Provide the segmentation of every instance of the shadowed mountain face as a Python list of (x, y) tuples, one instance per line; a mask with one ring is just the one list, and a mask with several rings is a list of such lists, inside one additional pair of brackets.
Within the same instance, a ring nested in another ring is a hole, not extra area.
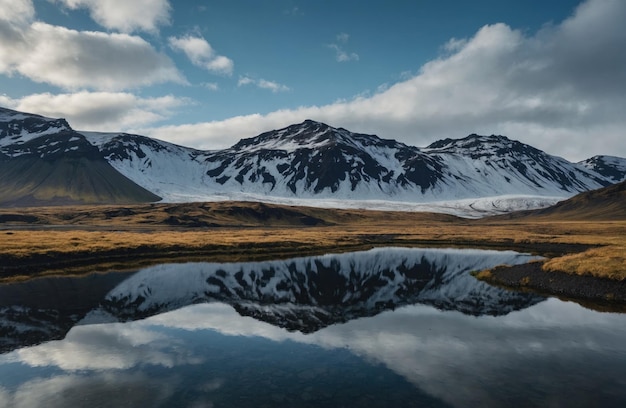
[(454, 310), (471, 315), (501, 315), (525, 308), (544, 299), (535, 295), (512, 292), (490, 286), (473, 278), (468, 272), (503, 264), (515, 264), (529, 261), (533, 257), (512, 252), (383, 248), (370, 251), (262, 262), (217, 264), (213, 263), (165, 264), (142, 270), (131, 276), (120, 274), (93, 275), (83, 278), (44, 278), (0, 287), (0, 351), (7, 351), (20, 346), (61, 338), (77, 323), (136, 320), (198, 303), (217, 302), (229, 304), (242, 315), (250, 316), (288, 330), (310, 333), (331, 325), (373, 315), (405, 305), (420, 303), (431, 305), (441, 310)]
[(90, 159), (78, 157), (62, 157), (57, 159), (47, 160), (30, 157), (18, 158), (5, 161), (0, 160), (0, 173), (3, 177), (0, 181), (0, 205), (11, 206), (65, 205), (74, 204), (129, 204), (155, 201), (161, 199), (122, 175), (102, 159)]
[(160, 198), (133, 182), (113, 168), (104, 158), (98, 149), (89, 143), (83, 135), (72, 130), (64, 119), (52, 119), (0, 109), (0, 181), (0, 205), (9, 206), (53, 205), (106, 203), (119, 204), (147, 202), (158, 200)]

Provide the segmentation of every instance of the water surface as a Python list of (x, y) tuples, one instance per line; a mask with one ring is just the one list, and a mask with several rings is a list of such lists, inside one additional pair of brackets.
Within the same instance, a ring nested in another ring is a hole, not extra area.
[(526, 262), (532, 257), (512, 252), (384, 248), (371, 251), (266, 262), (228, 264), (200, 263), (157, 265), (132, 274), (110, 273), (81, 278), (41, 279), (0, 288), (0, 407), (56, 407), (79, 406), (102, 407), (242, 407), (343, 406), (347, 407), (450, 406), (623, 406), (626, 400), (626, 315), (594, 312), (573, 303), (502, 290), (475, 280), (468, 272), (497, 265)]

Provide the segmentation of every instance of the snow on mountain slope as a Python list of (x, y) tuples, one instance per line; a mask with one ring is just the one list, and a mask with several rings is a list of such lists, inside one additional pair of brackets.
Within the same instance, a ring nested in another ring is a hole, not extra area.
[(71, 131), (69, 124), (63, 119), (55, 119), (47, 118), (42, 116), (27, 114), (3, 108), (0, 108), (0, 150), (10, 145), (20, 145), (42, 136), (57, 134), (64, 131)]
[(429, 194), (440, 176), (441, 162), (422, 153), (417, 149), (392, 140), (384, 140), (372, 135), (355, 134), (344, 129), (336, 129), (324, 124), (308, 120), (300, 124), (276, 131), (268, 132), (253, 138), (242, 140), (231, 148), (209, 155), (206, 160), (208, 167), (207, 173), (214, 182), (214, 188), (219, 191), (236, 191), (242, 189), (247, 192), (266, 194), (282, 197), (355, 199), (359, 200), (384, 198), (393, 200), (412, 199)]
[(604, 178), (585, 168), (569, 162), (562, 158), (550, 155), (533, 147), (503, 136), (480, 136), (474, 134), (462, 139), (444, 139), (429, 145), (424, 151), (445, 160), (450, 168), (456, 170), (452, 177), (460, 177), (474, 194), (478, 197), (492, 195), (495, 190), (505, 194), (549, 195), (554, 196), (572, 195), (581, 192), (606, 186), (607, 182)]
[(214, 194), (207, 183), (206, 168), (202, 160), (210, 153), (189, 148), (142, 136), (123, 133), (110, 133), (88, 132), (81, 131), (88, 141), (99, 149), (112, 166), (121, 173), (143, 187), (162, 197), (164, 202), (212, 201), (208, 198)]
[[(65, 119), (54, 119), (36, 115), (32, 115), (6, 109), (0, 107), (0, 157), (5, 156), (11, 158), (22, 156), (57, 157), (62, 154), (75, 153), (89, 145), (85, 143), (84, 137), (73, 131)], [(92, 154), (98, 150), (92, 149), (87, 154)]]
[(535, 257), (512, 252), (436, 249), (380, 248), (374, 250), (336, 255), (328, 255), (276, 261), (226, 264), (210, 263), (171, 264), (146, 268), (124, 281), (108, 294), (103, 309), (110, 315), (125, 320), (161, 313), (196, 303), (216, 301), (230, 304), (241, 313), (293, 330), (311, 332), (331, 324), (377, 314), (384, 310), (414, 303), (429, 304), (443, 310), (455, 310), (474, 315), (494, 315), (505, 314), (541, 301), (541, 297), (507, 291), (483, 283), (468, 275), (470, 271), (488, 268), (500, 264), (517, 264), (529, 261)]
[(601, 175), (615, 183), (617, 183), (626, 180), (626, 158), (604, 155), (599, 155), (577, 163)]
[(306, 121), (301, 124), (242, 140), (231, 148), (207, 156), (206, 161), (209, 165), (207, 173), (214, 182), (211, 188), (221, 192), (243, 191), (282, 197), (315, 198), (333, 198), (363, 200), (386, 198), (395, 201), (417, 201), (421, 202), (506, 195), (570, 196), (579, 192), (602, 187), (608, 183), (604, 178), (586, 169), (502, 136), (482, 136), (472, 135), (464, 139), (440, 141), (423, 150), (390, 140), (384, 140), (372, 135), (356, 134), (313, 121)]
[[(446, 213), (471, 218), (504, 213), (512, 211), (547, 207), (563, 199), (563, 196), (511, 195), (454, 200), (447, 200), (423, 202), (395, 199), (391, 196), (379, 195), (374, 199), (348, 199), (339, 197), (321, 198), (315, 196), (304, 198), (292, 195), (288, 197), (275, 195), (270, 191), (257, 191), (253, 189), (233, 188), (229, 190), (225, 189), (206, 174), (206, 159), (211, 160), (213, 156), (222, 152), (204, 152), (141, 136), (115, 133), (80, 132), (94, 145), (98, 147), (118, 171), (163, 198), (163, 202), (228, 201), (259, 201), (279, 204), (313, 206), (326, 208), (365, 209), (400, 211), (422, 211)], [(291, 141), (283, 139), (281, 146), (277, 140), (268, 140), (254, 147), (246, 147), (246, 139), (240, 144), (249, 152), (263, 149), (269, 146), (293, 151), (305, 145), (304, 140)], [(314, 143), (315, 147), (329, 143), (329, 140)]]
[(231, 200), (263, 201), (287, 204), (347, 208), (391, 209), (415, 211), (435, 211), (473, 217), (524, 209), (545, 207), (577, 193), (610, 184), (606, 178), (595, 172), (502, 136), (470, 136), (459, 140), (448, 139), (436, 142), (423, 149), (369, 135), (352, 133), (347, 130), (308, 120), (302, 123), (242, 140), (229, 149), (214, 151), (200, 151), (136, 135), (82, 132), (93, 145), (98, 147), (117, 170), (169, 202)]
[(248, 200), (329, 207), (440, 211), (465, 216), (480, 216), (513, 210), (543, 207), (582, 192), (606, 186), (625, 174), (626, 159), (613, 158), (575, 164), (502, 136), (485, 136), (471, 135), (462, 139), (444, 139), (422, 149), (372, 135), (358, 134), (311, 120), (242, 140), (229, 149), (214, 151), (201, 151), (137, 135), (118, 133), (74, 132), (64, 119), (51, 119), (0, 108), (0, 160), (26, 156), (50, 160), (55, 157), (86, 157), (90, 159), (105, 159), (117, 171), (142, 187), (169, 202), (232, 200)]

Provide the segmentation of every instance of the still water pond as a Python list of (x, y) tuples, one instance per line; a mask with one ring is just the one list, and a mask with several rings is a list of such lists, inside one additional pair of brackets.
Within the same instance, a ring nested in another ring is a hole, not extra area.
[(626, 406), (626, 315), (590, 311), (577, 304), (499, 289), (475, 280), (468, 272), (501, 264), (527, 263), (533, 257), (512, 252), (386, 248), (371, 251), (266, 262), (220, 264), (214, 263), (163, 264), (131, 273), (96, 274), (81, 278), (46, 278), (0, 287), (0, 407), (390, 407), (547, 406), (551, 407)]

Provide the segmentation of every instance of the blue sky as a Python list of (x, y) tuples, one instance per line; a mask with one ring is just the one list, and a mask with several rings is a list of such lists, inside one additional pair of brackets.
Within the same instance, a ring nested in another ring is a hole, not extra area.
[(626, 155), (625, 126), (626, 107), (625, 2), (621, 0), (496, 0), (388, 1), (238, 0), (204, 1), (133, 0), (0, 0), (0, 105), (54, 117), (65, 117), (76, 130), (132, 131), (189, 146), (208, 149), (230, 146), (240, 139), (309, 119), (422, 146), (444, 137), (462, 138), (470, 133), (503, 134), (575, 161), (597, 154)]

